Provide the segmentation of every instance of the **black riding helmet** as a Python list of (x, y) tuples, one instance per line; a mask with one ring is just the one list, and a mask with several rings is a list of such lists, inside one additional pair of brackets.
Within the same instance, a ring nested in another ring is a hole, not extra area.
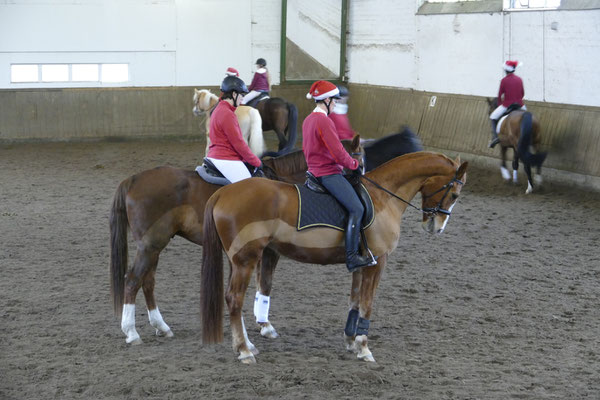
[(243, 80), (238, 77), (234, 76), (228, 76), (224, 78), (221, 84), (220, 89), (222, 93), (236, 92), (241, 94), (245, 94), (249, 92), (247, 87)]
[(339, 91), (339, 96), (342, 97), (348, 97), (349, 93), (347, 87), (346, 87), (342, 85), (337, 85), (337, 87)]
[(255, 64), (260, 65), (260, 66), (265, 67), (267, 64), (266, 60), (263, 58), (259, 58), (257, 59)]

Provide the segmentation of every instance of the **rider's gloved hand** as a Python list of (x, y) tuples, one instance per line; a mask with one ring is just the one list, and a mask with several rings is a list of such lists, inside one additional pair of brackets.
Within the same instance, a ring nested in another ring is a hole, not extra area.
[(263, 164), (261, 161), (261, 165), (257, 167), (255, 167), (254, 173), (251, 175), (254, 177), (265, 177), (264, 171), (263, 168)]

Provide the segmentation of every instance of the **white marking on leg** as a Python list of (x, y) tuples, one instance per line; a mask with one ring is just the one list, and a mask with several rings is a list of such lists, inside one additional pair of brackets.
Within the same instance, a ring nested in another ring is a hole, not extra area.
[(260, 332), (263, 337), (269, 338), (273, 339), (278, 337), (279, 336), (275, 329), (270, 322), (266, 322), (268, 323), (261, 323), (261, 330)]
[(516, 183), (517, 183), (518, 179), (517, 181), (517, 175), (518, 171), (517, 170), (513, 170), (513, 182)]
[(258, 350), (250, 340), (249, 340), (247, 332), (245, 325), (243, 315), (241, 318), (243, 334), (244, 340), (247, 347), (253, 355), (254, 354), (258, 354), (259, 352)]
[(127, 337), (126, 339), (126, 343), (135, 344), (141, 344), (142, 342), (140, 337), (135, 328), (135, 304), (125, 304), (123, 307), (121, 324), (121, 328)]
[(357, 358), (369, 362), (376, 362), (371, 352), (368, 347), (368, 340), (366, 335), (358, 335), (355, 339), (355, 344), (358, 351)]
[(502, 176), (504, 180), (509, 180), (510, 178), (510, 174), (507, 168), (506, 168), (502, 166), (500, 168)]
[(255, 298), (255, 311), (256, 321), (259, 323), (264, 323), (268, 322), (268, 316), (270, 305), (270, 296), (265, 296), (257, 292), (257, 296)]
[(528, 187), (525, 193), (528, 194), (532, 193), (533, 188), (530, 182), (528, 180)]
[(148, 315), (150, 323), (156, 330), (156, 336), (160, 336), (164, 334), (167, 337), (173, 337), (174, 335), (170, 328), (164, 321), (158, 307), (153, 310), (148, 310)]

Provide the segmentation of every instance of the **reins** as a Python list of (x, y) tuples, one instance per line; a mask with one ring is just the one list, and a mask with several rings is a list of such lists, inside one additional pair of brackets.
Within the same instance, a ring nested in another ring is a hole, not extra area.
[(465, 183), (457, 178), (456, 173), (451, 181), (446, 184), (436, 191), (428, 195), (423, 195), (423, 199), (430, 197), (446, 189), (446, 191), (436, 206), (432, 208), (431, 207), (425, 208), (420, 208), (416, 206), (405, 200), (389, 190), (383, 187), (376, 182), (369, 178), (363, 175), (359, 175), (359, 178), (365, 179), (379, 189), (385, 192), (395, 198), (401, 201), (420, 212), (430, 215), (440, 213), (447, 215), (451, 215), (451, 210), (448, 210), (441, 208), (441, 204), (453, 186), (455, 182), (461, 185)]

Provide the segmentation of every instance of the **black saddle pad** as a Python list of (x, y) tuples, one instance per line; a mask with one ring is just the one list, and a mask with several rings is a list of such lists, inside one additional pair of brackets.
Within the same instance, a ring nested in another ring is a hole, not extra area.
[[(334, 197), (327, 193), (318, 193), (301, 184), (294, 184), (298, 192), (299, 206), (297, 226), (297, 230), (301, 230), (314, 227), (327, 227), (339, 230), (344, 232), (347, 222), (347, 211)], [(363, 229), (371, 225), (374, 219), (374, 213), (369, 213), (365, 212), (365, 217), (363, 220)], [(373, 209), (372, 205), (372, 201), (366, 190), (362, 187), (370, 204), (367, 208)]]

